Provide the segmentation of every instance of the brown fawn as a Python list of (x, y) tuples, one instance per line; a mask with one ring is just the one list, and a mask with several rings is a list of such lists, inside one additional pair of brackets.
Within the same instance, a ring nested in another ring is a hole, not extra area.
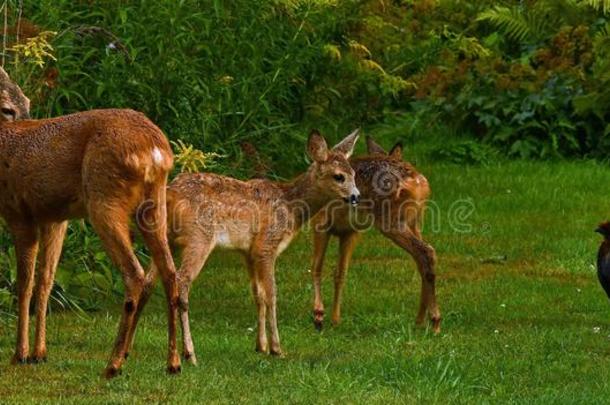
[(350, 260), (360, 233), (374, 225), (381, 233), (410, 254), (415, 259), (422, 283), (419, 311), (416, 320), (417, 325), (423, 324), (427, 311), (431, 319), (434, 333), (440, 332), (441, 315), (436, 301), (435, 286), (435, 267), (436, 259), (435, 250), (422, 239), (420, 229), (427, 198), (431, 192), (428, 182), (413, 166), (402, 159), (402, 146), (398, 144), (394, 146), (389, 154), (371, 139), (367, 137), (368, 156), (351, 158), (350, 162), (355, 172), (357, 186), (362, 194), (362, 201), (356, 209), (349, 210), (335, 205), (330, 205), (318, 213), (312, 220), (314, 243), (313, 266), (314, 303), (313, 310), (314, 324), (319, 331), (323, 327), (324, 309), (321, 292), (321, 275), (326, 251), (330, 237), (335, 236), (339, 237), (339, 259), (334, 275), (334, 300), (331, 321), (336, 326), (340, 321), (342, 293)]
[[(29, 101), (4, 70), (0, 69), (0, 216), (4, 219), (13, 238), (17, 257), (18, 321), (17, 344), (12, 363), (40, 362), (46, 360), (46, 319), (47, 305), (67, 228), (67, 219), (88, 218), (113, 262), (121, 270), (125, 286), (125, 300), (117, 338), (105, 374), (109, 378), (118, 373), (127, 355), (128, 343), (136, 327), (135, 311), (147, 282), (144, 271), (133, 251), (129, 228), (130, 220), (135, 220), (163, 280), (168, 303), (169, 339), (168, 372), (178, 372), (181, 368), (176, 346), (176, 325), (178, 297), (175, 268), (167, 240), (166, 203), (165, 192), (168, 174), (173, 165), (173, 153), (163, 132), (142, 114), (131, 110), (95, 110), (49, 119), (29, 120)], [(39, 263), (36, 308), (36, 334), (34, 351), (30, 355), (28, 334), (30, 301), (32, 296), (37, 259)]]
[[(308, 142), (308, 154), (313, 162), (306, 172), (291, 182), (283, 183), (260, 179), (245, 182), (220, 175), (204, 173), (179, 175), (168, 187), (167, 197), (170, 241), (180, 250), (182, 261), (178, 273), (180, 312), (183, 335), (184, 357), (196, 365), (196, 359), (189, 324), (188, 304), (191, 285), (200, 272), (212, 250), (216, 247), (227, 248), (241, 252), (245, 258), (251, 282), (251, 286), (258, 312), (258, 330), (256, 344), (256, 351), (278, 355), (282, 354), (277, 324), (276, 300), (275, 264), (277, 257), (289, 244), (298, 231), (311, 217), (332, 200), (341, 198), (344, 205), (356, 205), (359, 199), (359, 192), (355, 185), (354, 172), (348, 161), (358, 137), (357, 129), (332, 149), (328, 149), (325, 139), (315, 131), (311, 133)], [(271, 343), (269, 348), (266, 331), (267, 320), (271, 331)]]

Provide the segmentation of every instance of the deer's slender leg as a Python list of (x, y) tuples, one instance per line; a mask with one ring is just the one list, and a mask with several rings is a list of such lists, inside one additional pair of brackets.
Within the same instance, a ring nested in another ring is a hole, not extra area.
[(257, 271), (259, 273), (258, 277), (263, 289), (264, 301), (266, 307), (271, 336), (270, 354), (279, 356), (283, 355), (280, 343), (279, 331), (277, 324), (277, 289), (275, 279), (275, 261), (274, 258), (260, 262)]
[(108, 204), (90, 204), (89, 210), (91, 223), (99, 236), (109, 256), (122, 273), (125, 287), (124, 305), (118, 332), (113, 351), (105, 372), (107, 378), (114, 377), (119, 373), (127, 351), (127, 344), (128, 334), (135, 317), (135, 312), (138, 305), (145, 281), (145, 274), (133, 251), (129, 233), (128, 220), (129, 216), (119, 204), (114, 207)]
[(395, 243), (409, 253), (414, 259), (417, 265), (422, 281), (422, 293), (420, 299), (420, 307), (416, 321), (419, 325), (424, 322), (426, 309), (432, 322), (434, 333), (440, 333), (441, 314), (436, 300), (435, 285), (436, 274), (435, 273), (436, 257), (435, 250), (428, 244), (414, 235), (411, 231), (407, 230), (403, 231), (399, 230), (382, 230), (383, 233)]
[(356, 231), (340, 235), (339, 258), (334, 277), (334, 300), (331, 321), (335, 326), (339, 324), (341, 315), (341, 306), (342, 294), (348, 269), (352, 254), (357, 242), (359, 234)]
[(321, 278), (324, 264), (324, 260), (330, 237), (329, 232), (319, 231), (315, 231), (313, 234), (314, 249), (313, 250), (313, 260), (312, 273), (314, 292), (313, 315), (313, 319), (314, 325), (318, 331), (322, 330), (324, 315), (324, 307), (321, 289)]
[(54, 280), (55, 274), (61, 254), (62, 247), (67, 228), (68, 222), (64, 222), (44, 224), (39, 227), (40, 235), (39, 272), (36, 299), (36, 338), (34, 352), (30, 357), (30, 362), (37, 363), (42, 361), (46, 361), (47, 356), (46, 341), (46, 319), (48, 303)]
[(17, 224), (10, 226), (14, 240), (17, 258), (17, 278), (18, 300), (18, 330), (17, 335), (16, 350), (11, 362), (14, 364), (22, 364), (27, 362), (29, 351), (29, 312), (30, 304), (34, 282), (36, 259), (38, 248), (38, 235), (36, 226), (29, 224)]
[[(134, 324), (136, 326), (142, 313), (143, 309), (153, 293), (156, 281), (158, 275), (158, 271), (153, 261), (150, 266), (150, 268), (146, 276), (145, 282), (139, 302), (136, 310)], [(125, 353), (125, 358), (127, 358), (133, 347), (135, 332), (136, 329), (135, 326), (129, 330), (127, 340), (127, 350)]]
[[(176, 324), (178, 308), (178, 292), (176, 272), (167, 237), (167, 213), (165, 188), (166, 180), (161, 183), (150, 185), (151, 189), (146, 191), (146, 200), (138, 207), (137, 223), (146, 244), (151, 253), (155, 266), (159, 271), (164, 287), (168, 309), (168, 356), (167, 369), (169, 373), (177, 373), (181, 371), (180, 358), (177, 351), (176, 336)], [(135, 329), (137, 320), (136, 318), (130, 327)]]
[(207, 237), (205, 241), (198, 238), (192, 238), (190, 243), (182, 249), (182, 263), (178, 273), (179, 301), (179, 309), (181, 321), (183, 344), (183, 357), (194, 365), (198, 364), (197, 363), (194, 346), (190, 329), (189, 312), (189, 295), (192, 282), (197, 278), (214, 246)]
[(262, 269), (266, 266), (263, 259), (250, 257), (247, 259), (252, 289), (258, 315), (257, 322), (257, 330), (256, 351), (263, 353), (269, 353), (269, 348), (266, 331), (266, 324), (267, 310), (266, 295), (262, 277)]

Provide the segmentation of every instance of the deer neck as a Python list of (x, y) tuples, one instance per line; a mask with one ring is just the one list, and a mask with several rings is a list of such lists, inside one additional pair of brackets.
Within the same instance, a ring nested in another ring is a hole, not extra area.
[(308, 171), (290, 182), (282, 185), (285, 200), (292, 217), (293, 217), (293, 227), (296, 232), (299, 229), (306, 223), (329, 202), (325, 197), (321, 196), (315, 186), (315, 175), (312, 170)]

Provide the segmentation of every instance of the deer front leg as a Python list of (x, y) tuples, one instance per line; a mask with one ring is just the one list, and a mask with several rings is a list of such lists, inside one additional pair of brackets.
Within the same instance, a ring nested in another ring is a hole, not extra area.
[(262, 277), (264, 265), (264, 259), (249, 257), (248, 256), (247, 261), (251, 284), (252, 291), (257, 310), (257, 334), (255, 350), (261, 353), (269, 353), (269, 348), (266, 330), (266, 319), (267, 315), (266, 294)]
[(271, 340), (270, 355), (284, 356), (281, 347), (278, 327), (277, 322), (277, 291), (275, 279), (275, 259), (270, 263), (268, 263), (260, 269), (262, 272), (261, 276), (264, 292), (264, 299), (267, 306), (267, 313), (271, 335)]
[(440, 333), (441, 314), (436, 300), (435, 285), (436, 273), (435, 275), (436, 256), (435, 251), (429, 244), (418, 238), (408, 230), (404, 231), (398, 230), (381, 231), (395, 243), (409, 253), (414, 259), (421, 277), (422, 283), (419, 311), (416, 319), (416, 323), (421, 325), (425, 318), (426, 310), (432, 323), (434, 334)]
[(314, 247), (312, 273), (314, 292), (313, 315), (313, 320), (315, 328), (319, 331), (321, 331), (323, 326), (324, 308), (321, 290), (321, 277), (323, 269), (325, 255), (330, 237), (329, 233), (322, 231), (314, 231), (313, 236)]
[(29, 351), (29, 311), (34, 281), (35, 266), (38, 247), (38, 240), (37, 229), (34, 225), (28, 224), (11, 225), (11, 230), (14, 240), (17, 258), (17, 278), (18, 300), (18, 326), (16, 348), (11, 364), (23, 364), (27, 362)]
[(40, 226), (40, 258), (36, 303), (36, 338), (34, 352), (29, 359), (30, 362), (35, 363), (46, 361), (47, 357), (46, 338), (46, 319), (48, 303), (54, 280), (55, 274), (61, 254), (62, 247), (68, 224), (67, 220), (64, 222), (47, 224)]
[(334, 298), (332, 315), (331, 320), (334, 326), (336, 326), (340, 323), (342, 294), (345, 284), (346, 275), (352, 255), (354, 249), (358, 238), (358, 233), (352, 232), (340, 236), (339, 257), (334, 279)]

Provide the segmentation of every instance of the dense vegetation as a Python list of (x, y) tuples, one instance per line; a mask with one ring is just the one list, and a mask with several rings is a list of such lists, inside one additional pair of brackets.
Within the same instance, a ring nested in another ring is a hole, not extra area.
[[(399, 124), (404, 137), (440, 136), (444, 139), (431, 153), (437, 158), (462, 163), (488, 163), (503, 155), (518, 158), (596, 157), (604, 160), (610, 151), (610, 0), (507, 0), (503, 1), (427, 0), (277, 0), (245, 1), (190, 0), (94, 1), (53, 0), (25, 1), (9, 0), (1, 11), (6, 17), (3, 60), (8, 71), (30, 95), (36, 118), (101, 107), (131, 107), (145, 112), (176, 142), (184, 165), (197, 169), (204, 163), (215, 170), (243, 177), (266, 175), (288, 177), (305, 166), (303, 143), (309, 127), (319, 127), (335, 139), (353, 127), (387, 121)], [(116, 290), (121, 284), (95, 238), (84, 223), (72, 225), (54, 294), (57, 303), (96, 308), (100, 296)], [(14, 255), (7, 235), (0, 232), (0, 307), (10, 313), (14, 285)], [(196, 154), (189, 146), (220, 156)]]

